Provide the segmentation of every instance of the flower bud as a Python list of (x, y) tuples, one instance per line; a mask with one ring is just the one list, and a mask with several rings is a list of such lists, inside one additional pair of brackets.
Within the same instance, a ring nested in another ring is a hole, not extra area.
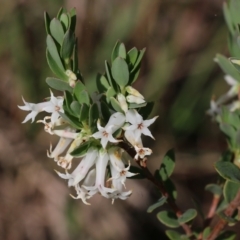
[(139, 97), (133, 96), (134, 95), (129, 95), (126, 97), (127, 101), (127, 102), (132, 103), (140, 104), (145, 103), (145, 100)]
[(128, 86), (125, 88), (126, 90), (129, 94), (134, 96), (137, 97), (144, 99), (143, 95), (140, 94), (137, 90), (130, 86)]
[(119, 93), (117, 96), (117, 99), (121, 107), (124, 112), (127, 112), (128, 108), (128, 104), (127, 104), (125, 96), (123, 94)]
[(70, 70), (68, 70), (65, 72), (68, 77), (69, 77), (68, 82), (69, 80), (69, 84), (71, 87), (75, 87), (75, 83), (76, 85), (75, 81), (77, 80), (76, 74), (75, 76), (75, 73)]

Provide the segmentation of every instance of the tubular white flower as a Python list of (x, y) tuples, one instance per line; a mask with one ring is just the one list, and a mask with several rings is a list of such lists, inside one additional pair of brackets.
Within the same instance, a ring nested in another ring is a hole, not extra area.
[(74, 158), (70, 153), (83, 142), (83, 139), (80, 137), (79, 137), (75, 139), (72, 143), (65, 156), (59, 157), (58, 155), (57, 160), (57, 164), (63, 168), (68, 169), (70, 169), (72, 165), (72, 159)]
[(97, 160), (96, 161), (96, 181), (94, 186), (92, 187), (83, 186), (84, 188), (88, 190), (90, 195), (94, 195), (95, 193), (100, 192), (102, 196), (108, 198), (108, 194), (114, 191), (112, 189), (105, 187), (105, 179), (107, 166), (109, 159), (108, 153), (107, 153), (105, 149), (102, 149), (99, 151), (99, 155)]
[[(132, 194), (132, 190), (124, 192), (123, 189), (123, 184), (121, 180), (123, 179), (119, 178), (112, 177), (111, 181), (112, 183), (112, 189), (114, 190), (105, 197), (113, 199), (112, 200), (112, 205), (114, 202), (114, 200), (119, 198), (123, 200), (125, 200)], [(112, 164), (110, 164), (111, 174), (113, 176), (117, 176), (119, 173), (116, 169)]]
[(84, 186), (90, 187), (93, 186), (96, 180), (96, 169), (91, 169), (93, 170), (90, 170), (86, 177), (83, 181), (82, 186), (79, 185), (81, 184), (77, 184), (75, 187), (76, 193), (77, 191), (77, 195), (75, 198), (72, 194), (71, 196), (75, 199), (80, 199), (82, 200), (84, 204), (88, 205), (92, 205), (86, 201), (94, 195), (90, 195), (89, 192)]
[(55, 161), (57, 161), (57, 159), (60, 154), (65, 151), (65, 150), (71, 142), (73, 140), (68, 138), (63, 138), (62, 136), (53, 151), (52, 150), (52, 144), (50, 144), (50, 149), (51, 150), (47, 151), (47, 156), (50, 158), (54, 158)]
[(125, 136), (129, 134), (128, 132), (132, 132), (134, 136), (135, 141), (138, 142), (139, 139), (142, 133), (143, 134), (149, 136), (154, 139), (149, 129), (147, 128), (159, 117), (157, 116), (148, 120), (143, 120), (142, 116), (135, 110), (129, 110), (126, 114), (126, 121), (132, 124), (132, 125), (125, 127)]
[(63, 98), (61, 97), (56, 98), (50, 90), (51, 96), (50, 101), (43, 102), (35, 104), (33, 103), (29, 103), (24, 100), (24, 98), (22, 98), (25, 105), (23, 106), (17, 106), (22, 110), (27, 111), (31, 111), (26, 117), (22, 123), (24, 123), (31, 119), (32, 119), (32, 123), (35, 119), (35, 118), (39, 112), (45, 111), (49, 113), (52, 113), (51, 117), (51, 121), (53, 125), (59, 117), (59, 112), (63, 112), (62, 106), (63, 104)]
[(64, 179), (68, 179), (68, 186), (74, 186), (80, 182), (81, 180), (85, 178), (89, 170), (94, 164), (96, 161), (98, 155), (98, 151), (96, 149), (92, 148), (90, 148), (87, 153), (86, 155), (81, 161), (75, 170), (70, 174), (66, 171), (66, 174), (63, 174), (57, 171), (56, 171), (59, 176)]

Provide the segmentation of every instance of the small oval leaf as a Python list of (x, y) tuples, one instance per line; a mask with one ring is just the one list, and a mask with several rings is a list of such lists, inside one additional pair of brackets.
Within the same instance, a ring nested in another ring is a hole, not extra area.
[(157, 214), (157, 218), (158, 218), (160, 222), (167, 226), (172, 228), (176, 228), (180, 226), (180, 225), (176, 216), (173, 212), (167, 211), (162, 211)]
[(50, 35), (48, 35), (46, 40), (47, 46), (47, 48), (52, 58), (55, 62), (56, 64), (62, 72), (65, 72), (65, 70), (59, 55), (58, 52), (58, 50), (53, 39)]
[(197, 211), (194, 209), (189, 209), (181, 215), (178, 219), (178, 222), (181, 224), (188, 222), (195, 218), (197, 215)]
[(159, 171), (159, 175), (160, 175), (162, 180), (165, 181), (170, 177), (173, 172), (175, 165), (175, 157), (174, 150), (172, 149), (168, 151), (164, 157), (164, 158), (161, 164)]
[(51, 88), (61, 91), (68, 91), (72, 93), (73, 89), (74, 88), (70, 87), (68, 83), (59, 79), (55, 78), (48, 77), (47, 79), (46, 77), (46, 82)]
[(207, 186), (206, 184), (205, 190), (206, 190), (214, 194), (215, 195), (219, 195), (219, 197), (222, 193), (222, 189), (219, 185), (215, 184), (208, 184)]
[(54, 18), (50, 23), (50, 31), (52, 36), (59, 44), (61, 46), (63, 41), (64, 35), (64, 31), (61, 23), (58, 19)]
[(215, 163), (215, 167), (218, 173), (224, 178), (228, 180), (236, 183), (240, 183), (240, 170), (237, 166), (230, 162), (219, 161)]
[(168, 199), (164, 196), (162, 197), (158, 200), (159, 201), (149, 207), (147, 210), (148, 213), (151, 213), (152, 212), (157, 208), (163, 205), (167, 200)]
[(112, 65), (112, 70), (111, 68), (112, 75), (114, 79), (118, 84), (118, 85), (122, 86), (126, 86), (128, 84), (129, 78), (129, 73), (128, 66), (126, 62), (123, 58), (119, 57), (117, 57), (114, 61)]
[(236, 196), (240, 188), (240, 184), (227, 180), (224, 185), (223, 192), (224, 197), (227, 202), (230, 203)]

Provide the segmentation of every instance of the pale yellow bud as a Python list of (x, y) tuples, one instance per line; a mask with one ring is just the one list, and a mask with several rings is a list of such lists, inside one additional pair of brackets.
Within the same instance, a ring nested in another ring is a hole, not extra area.
[(125, 96), (123, 94), (119, 93), (117, 96), (117, 99), (121, 107), (124, 112), (127, 112), (128, 108), (128, 104), (127, 104)]
[(134, 95), (129, 95), (126, 97), (127, 101), (127, 102), (132, 103), (140, 104), (145, 103), (145, 100), (139, 97), (133, 96)]
[(144, 99), (143, 95), (140, 94), (137, 90), (130, 86), (128, 86), (125, 88), (128, 93), (136, 97), (138, 97)]

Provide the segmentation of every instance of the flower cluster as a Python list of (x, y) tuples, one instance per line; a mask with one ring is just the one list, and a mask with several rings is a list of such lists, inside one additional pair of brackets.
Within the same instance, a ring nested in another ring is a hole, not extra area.
[[(105, 197), (113, 200), (118, 198), (125, 199), (131, 195), (132, 191), (125, 191), (125, 187), (126, 178), (134, 176), (136, 173), (129, 172), (130, 166), (130, 160), (127, 167), (122, 157), (124, 150), (116, 144), (125, 139), (135, 148), (136, 152), (135, 159), (144, 159), (146, 155), (150, 155), (152, 153), (151, 149), (143, 147), (141, 137), (142, 134), (153, 137), (148, 127), (155, 121), (157, 117), (149, 120), (143, 120), (142, 116), (134, 109), (128, 109), (125, 114), (118, 112), (113, 113), (104, 127), (101, 126), (99, 118), (97, 122), (97, 127), (98, 131), (91, 133), (85, 127), (80, 131), (68, 125), (64, 119), (58, 113), (63, 112), (63, 97), (54, 97), (51, 91), (51, 100), (37, 104), (29, 103), (24, 100), (24, 106), (19, 106), (20, 110), (31, 111), (25, 118), (24, 123), (31, 119), (34, 121), (37, 114), (42, 111), (51, 113), (51, 116), (46, 116), (43, 120), (37, 121), (44, 123), (44, 130), (50, 134), (58, 135), (60, 139), (53, 151), (51, 145), (47, 155), (55, 160), (58, 165), (65, 169), (65, 173), (56, 172), (62, 178), (68, 180), (68, 187), (73, 186), (78, 194), (73, 198), (81, 199), (86, 204), (90, 204), (86, 201), (98, 192)], [(81, 161), (72, 173), (68, 173), (72, 166), (73, 155), (70, 154), (80, 146), (86, 146), (88, 143), (88, 147), (81, 155)], [(120, 130), (124, 132), (123, 137), (114, 138), (114, 133)], [(65, 156), (60, 155), (69, 147)], [(60, 127), (61, 125), (62, 130), (54, 130)]]

